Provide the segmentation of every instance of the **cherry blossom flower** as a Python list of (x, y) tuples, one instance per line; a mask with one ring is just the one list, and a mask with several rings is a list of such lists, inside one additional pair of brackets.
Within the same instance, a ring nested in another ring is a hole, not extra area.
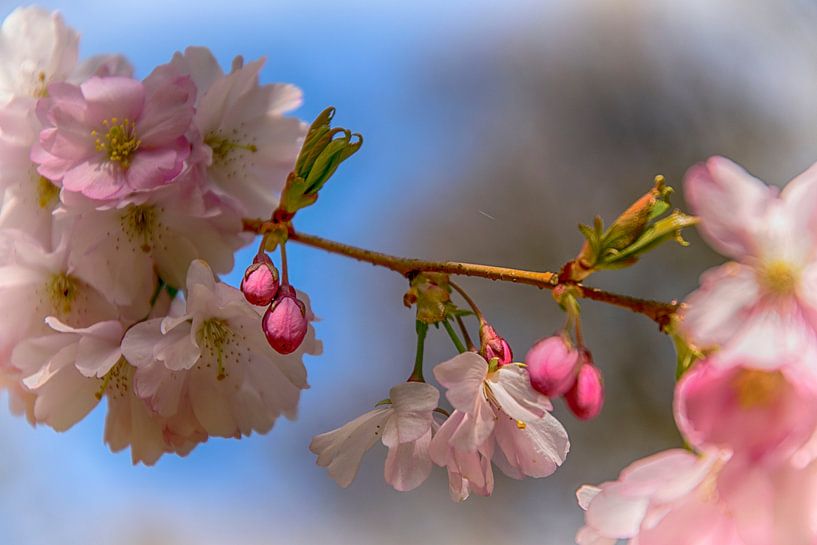
[(0, 267), (0, 300), (9, 311), (0, 313), (0, 367), (7, 363), (14, 346), (23, 339), (48, 333), (49, 329), (44, 322), (46, 317), (53, 316), (69, 326), (78, 328), (87, 327), (95, 323), (119, 318), (119, 311), (107, 299), (85, 280), (76, 275), (74, 270), (69, 267), (67, 238), (63, 238), (54, 252), (48, 252), (23, 232), (4, 230), (1, 235), (13, 241), (7, 263)]
[(579, 505), (586, 511), (585, 526), (579, 530), (576, 539), (577, 545), (614, 545), (620, 539), (630, 539), (631, 545), (660, 545), (704, 544), (745, 545), (738, 537), (735, 523), (718, 502), (712, 484), (724, 460), (717, 452), (703, 457), (682, 450), (668, 450), (635, 462), (622, 471), (617, 481), (604, 483), (597, 487), (585, 485), (577, 491)]
[(364, 454), (379, 439), (388, 449), (384, 472), (386, 482), (399, 491), (412, 490), (424, 482), (431, 472), (432, 464), (428, 451), (431, 442), (434, 423), (432, 415), (439, 399), (439, 391), (428, 383), (406, 382), (390, 389), (388, 402), (370, 411), (335, 430), (316, 436), (310, 444), (310, 450), (317, 455), (317, 464), (328, 469), (329, 475), (343, 487), (347, 487), (355, 477)]
[(292, 169), (306, 131), (306, 125), (298, 119), (283, 115), (301, 105), (302, 95), (298, 88), (289, 84), (259, 84), (258, 77), (264, 63), (263, 59), (244, 65), (241, 58), (237, 56), (230, 73), (225, 75), (208, 48), (191, 47), (173, 57), (172, 66), (182, 74), (189, 74), (199, 90), (194, 123), (203, 140), (202, 170), (209, 185), (218, 195), (229, 199), (247, 215), (255, 217), (268, 217), (278, 204), (277, 200), (288, 174)]
[(178, 415), (188, 401), (196, 419), (209, 436), (238, 437), (254, 432), (266, 433), (280, 414), (293, 419), (296, 415), (301, 390), (307, 387), (305, 368), (302, 361), (304, 354), (317, 354), (322, 350), (312, 327), (299, 350), (288, 356), (276, 354), (267, 343), (259, 326), (260, 316), (258, 309), (248, 304), (239, 290), (216, 281), (209, 266), (200, 259), (191, 263), (187, 278), (184, 309), (178, 308), (167, 317), (148, 320), (130, 327), (122, 342), (122, 350), (127, 360), (136, 367), (134, 386), (137, 395), (146, 401), (153, 411), (168, 418)]
[[(735, 261), (704, 273), (700, 288), (687, 299), (682, 324), (683, 330), (695, 345), (702, 349), (721, 347), (723, 354), (752, 357), (753, 365), (773, 367), (790, 355), (797, 355), (814, 348), (817, 323), (817, 206), (817, 165), (811, 168), (791, 181), (782, 192), (767, 186), (727, 159), (714, 157), (688, 171), (685, 181), (686, 196), (693, 210), (701, 218), (700, 231), (712, 247)], [(723, 356), (719, 361), (727, 365), (731, 359)]]
[(787, 459), (805, 444), (817, 429), (817, 384), (813, 375), (803, 372), (801, 366), (789, 365), (773, 370), (765, 370), (742, 365), (726, 367), (719, 366), (713, 357), (696, 363), (677, 384), (675, 395), (675, 417), (679, 428), (689, 443), (701, 450), (716, 449), (726, 450), (753, 460), (771, 456)]
[(628, 539), (631, 545), (686, 545), (690, 543), (708, 545), (768, 545), (772, 543), (811, 545), (817, 537), (811, 513), (817, 491), (817, 466), (813, 464), (800, 469), (786, 463), (769, 465), (751, 463), (745, 458), (731, 458), (723, 452), (713, 451), (700, 456), (690, 452), (676, 449), (662, 452), (635, 462), (621, 472), (618, 480), (595, 486), (583, 486), (577, 493), (580, 506), (586, 511), (585, 526), (579, 530), (576, 539), (577, 545), (613, 545), (620, 539)]
[(128, 305), (136, 301), (147, 301), (154, 288), (155, 274), (172, 287), (183, 287), (190, 263), (197, 258), (205, 259), (219, 273), (225, 274), (233, 268), (234, 252), (251, 240), (241, 230), (241, 218), (232, 208), (210, 203), (190, 182), (180, 182), (136, 197), (124, 200), (115, 207), (106, 206), (95, 208), (75, 206), (61, 215), (73, 222), (71, 241), (71, 265), (82, 275), (105, 292), (111, 301), (121, 305)]
[(65, 81), (74, 70), (78, 60), (79, 35), (72, 29), (66, 26), (61, 15), (55, 12), (52, 13), (37, 7), (16, 8), (3, 22), (0, 32), (0, 100), (5, 101), (14, 96), (41, 97), (45, 95), (47, 85), (55, 81)]
[(549, 476), (564, 461), (569, 445), (566, 432), (560, 423), (548, 412), (553, 409), (550, 401), (532, 388), (527, 372), (521, 364), (492, 365), (482, 356), (473, 352), (466, 352), (434, 367), (434, 374), (439, 383), (447, 388), (446, 397), (455, 409), (432, 440), (431, 457), (435, 463), (449, 469), (452, 498), (459, 500), (467, 496), (467, 489), (487, 496), (492, 491), (493, 479), (488, 461), (492, 460), (507, 475), (513, 478)]
[(105, 200), (120, 198), (137, 191), (151, 190), (171, 182), (181, 173), (191, 145), (186, 136), (194, 114), (195, 86), (188, 76), (175, 76), (167, 65), (156, 68), (143, 82), (125, 77), (93, 77), (77, 86), (69, 83), (53, 83), (48, 88), (48, 97), (41, 100), (37, 109), (43, 127), (38, 144), (33, 147), (30, 157), (39, 165), (38, 173), (69, 191), (79, 192), (92, 199)]

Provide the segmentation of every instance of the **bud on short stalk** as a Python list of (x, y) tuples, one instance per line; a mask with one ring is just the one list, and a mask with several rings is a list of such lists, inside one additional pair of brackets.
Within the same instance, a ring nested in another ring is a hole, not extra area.
[(295, 351), (301, 344), (307, 332), (308, 324), (305, 305), (297, 298), (295, 290), (288, 283), (280, 286), (277, 296), (265, 313), (262, 320), (262, 328), (269, 343), (276, 351), (282, 354), (289, 354)]
[(247, 301), (254, 305), (261, 306), (269, 305), (273, 300), (279, 288), (279, 276), (278, 271), (269, 257), (265, 254), (259, 254), (254, 258), (253, 262), (245, 271), (240, 287)]
[(574, 384), (564, 396), (568, 406), (577, 418), (584, 420), (592, 419), (600, 413), (604, 400), (603, 380), (599, 370), (588, 357), (581, 365)]
[(505, 365), (513, 362), (513, 354), (509, 345), (505, 339), (498, 335), (493, 327), (486, 322), (482, 322), (480, 329), (480, 337), (481, 351), (486, 360), (490, 361), (494, 358), (498, 359), (499, 365)]
[(579, 366), (580, 354), (562, 335), (555, 335), (538, 341), (526, 354), (525, 359), (532, 387), (539, 392), (548, 397), (556, 397), (565, 394), (575, 383)]

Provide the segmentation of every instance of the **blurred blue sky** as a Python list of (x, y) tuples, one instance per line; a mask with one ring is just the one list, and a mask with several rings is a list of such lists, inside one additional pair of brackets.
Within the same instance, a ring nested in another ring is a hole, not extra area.
[[(763, 177), (780, 182), (814, 160), (817, 138), (814, 8), (803, 0), (767, 4), (762, 0), (636, 0), (577, 2), (566, 0), (264, 1), (140, 1), (64, 0), (39, 3), (62, 12), (68, 23), (82, 33), (81, 54), (116, 52), (129, 56), (141, 77), (188, 45), (208, 45), (226, 67), (234, 55), (267, 58), (263, 82), (291, 82), (303, 88), (306, 101), (297, 114), (308, 121), (329, 104), (338, 107), (337, 123), (364, 134), (364, 148), (333, 177), (316, 206), (298, 215), (298, 229), (393, 253), (504, 262), (526, 267), (550, 267), (573, 254), (580, 238), (573, 226), (598, 212), (610, 217), (638, 185), (685, 151), (670, 182), (677, 184), (686, 166), (710, 153), (729, 152)], [(30, 425), (0, 409), (0, 545), (241, 545), (465, 543), (569, 544), (582, 518), (573, 495), (578, 484), (612, 478), (623, 464), (654, 449), (678, 444), (670, 425), (671, 347), (646, 320), (603, 306), (588, 315), (588, 337), (597, 341), (610, 387), (619, 360), (618, 395), (596, 422), (579, 425), (556, 406), (577, 448), (562, 469), (550, 479), (518, 481), (499, 478), (494, 498), (474, 498), (459, 506), (449, 501), (444, 470), (436, 469), (427, 483), (410, 494), (395, 493), (382, 480), (384, 449), (373, 448), (352, 487), (341, 491), (307, 451), (309, 439), (368, 410), (411, 371), (414, 345), (412, 313), (400, 304), (406, 282), (395, 274), (292, 244), (290, 278), (311, 296), (326, 353), (307, 362), (312, 388), (304, 393), (298, 423), (280, 421), (268, 436), (237, 440), (212, 440), (185, 458), (165, 457), (154, 467), (131, 466), (129, 452), (112, 455), (102, 443), (104, 407), (64, 435)], [(536, 299), (524, 288), (474, 282), (483, 310), (490, 311), (521, 356), (527, 343), (558, 326), (560, 317), (547, 298)], [(677, 297), (693, 285), (703, 263), (671, 248), (658, 260), (645, 260), (644, 273), (604, 276), (601, 286), (658, 297)], [(452, 355), (447, 340), (438, 335), (429, 340), (429, 365)], [(225, 280), (235, 285), (253, 250), (238, 254), (238, 270)], [(641, 373), (639, 358), (648, 358), (649, 367), (666, 373)], [(17, 4), (0, 0), (0, 15), (6, 16)], [(676, 283), (655, 281), (672, 273)], [(451, 184), (472, 182), (467, 191)]]
[[(318, 330), (327, 350), (324, 356), (308, 363), (312, 388), (304, 394), (299, 425), (281, 421), (269, 435), (236, 441), (212, 440), (185, 458), (165, 457), (154, 467), (131, 466), (128, 452), (111, 455), (101, 441), (104, 407), (67, 433), (57, 434), (45, 427), (32, 429), (24, 421), (0, 410), (0, 440), (3, 444), (0, 466), (0, 543), (15, 545), (111, 543), (245, 543), (314, 543), (319, 539), (357, 543), (382, 542), (383, 528), (370, 531), (338, 506), (348, 492), (338, 491), (307, 450), (309, 436), (341, 424), (385, 396), (376, 387), (401, 381), (410, 369), (412, 318), (399, 305), (402, 281), (353, 263), (296, 247), (291, 252), (291, 278), (312, 296), (314, 310), (323, 318)], [(494, 1), (433, 2), (171, 1), (110, 2), (76, 0), (39, 3), (61, 11), (69, 24), (82, 33), (82, 56), (114, 51), (129, 56), (141, 77), (188, 45), (207, 45), (226, 67), (234, 55), (268, 58), (262, 80), (294, 82), (305, 91), (305, 104), (297, 114), (308, 120), (329, 104), (338, 107), (337, 122), (365, 134), (365, 147), (323, 191), (319, 205), (299, 216), (299, 228), (346, 241), (399, 250), (399, 236), (386, 225), (390, 212), (381, 207), (403, 191), (426, 191), (422, 183), (407, 185), (429, 163), (443, 164), (456, 143), (444, 150), (435, 134), (450, 112), (427, 93), (430, 63), (458, 54), (453, 44), (481, 41), (483, 33), (499, 34), (525, 11), (497, 8)], [(382, 515), (394, 522), (392, 531), (408, 534), (410, 527), (399, 524), (400, 504), (415, 500), (389, 492)], [(353, 301), (359, 290), (383, 292), (395, 308), (362, 308)], [(367, 485), (383, 495), (380, 454), (371, 471), (352, 487), (365, 497)], [(396, 325), (385, 347), (367, 351), (367, 327)], [(438, 473), (433, 493), (445, 500), (444, 473)], [(2, 1), (3, 17), (17, 5)], [(249, 251), (239, 256), (238, 263), (249, 262)], [(347, 313), (358, 313), (358, 320), (345, 320)], [(226, 279), (235, 285), (237, 273)]]

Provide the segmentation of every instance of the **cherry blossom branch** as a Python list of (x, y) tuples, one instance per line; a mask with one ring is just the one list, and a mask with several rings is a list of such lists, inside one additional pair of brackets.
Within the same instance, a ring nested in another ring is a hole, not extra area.
[[(292, 241), (395, 271), (403, 276), (408, 277), (420, 272), (439, 272), (453, 275), (485, 278), (493, 280), (534, 286), (539, 288), (552, 290), (560, 286), (571, 286), (579, 297), (628, 309), (636, 313), (642, 314), (657, 323), (662, 330), (667, 326), (673, 314), (679, 310), (681, 304), (676, 301), (664, 302), (633, 297), (583, 285), (572, 281), (560, 280), (558, 273), (544, 271), (540, 272), (504, 267), (453, 261), (432, 261), (390, 255), (338, 242), (321, 237), (297, 231), (287, 223), (287, 239)], [(281, 224), (259, 219), (243, 219), (244, 230), (258, 234), (269, 232)]]

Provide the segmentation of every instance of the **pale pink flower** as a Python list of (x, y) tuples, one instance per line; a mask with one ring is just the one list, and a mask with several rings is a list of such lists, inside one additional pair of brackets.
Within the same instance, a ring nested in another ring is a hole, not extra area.
[(490, 493), (492, 486), (492, 476), (485, 466), (486, 459), (492, 459), (503, 472), (512, 478), (543, 477), (552, 474), (565, 459), (569, 446), (566, 432), (561, 424), (548, 412), (553, 409), (550, 401), (532, 388), (527, 371), (519, 364), (492, 366), (478, 353), (466, 352), (434, 367), (434, 374), (440, 384), (447, 388), (446, 397), (455, 409), (432, 440), (431, 456), (434, 463), (448, 468), (456, 476), (451, 483), (452, 498), (459, 499), (464, 495), (454, 492), (460, 476), (476, 486), (473, 490)]
[(817, 537), (812, 511), (817, 491), (817, 464), (800, 469), (786, 463), (773, 465), (751, 463), (745, 458), (729, 458), (728, 454), (715, 451), (700, 456), (684, 450), (668, 450), (635, 462), (621, 472), (618, 480), (595, 486), (583, 486), (577, 493), (580, 506), (586, 511), (584, 527), (578, 531), (576, 540), (579, 545), (613, 545), (620, 539), (627, 539), (631, 545), (768, 545), (773, 544), (812, 545)]
[(194, 416), (209, 436), (233, 437), (267, 432), (281, 413), (291, 419), (295, 418), (301, 390), (307, 387), (303, 355), (320, 353), (321, 345), (315, 340), (312, 326), (299, 350), (288, 356), (276, 354), (267, 343), (261, 330), (259, 309), (247, 303), (239, 290), (216, 281), (210, 268), (204, 261), (196, 260), (191, 263), (187, 278), (184, 307), (164, 318), (151, 319), (130, 327), (123, 340), (122, 347), (126, 359), (137, 368), (134, 379), (136, 394), (146, 401), (152, 410), (168, 418), (178, 414), (188, 399)]
[[(797, 355), (814, 348), (817, 325), (817, 186), (817, 165), (811, 168), (791, 181), (781, 193), (759, 181), (737, 165), (722, 157), (715, 157), (690, 169), (685, 180), (685, 193), (692, 209), (701, 218), (700, 231), (714, 249), (736, 260), (703, 274), (701, 288), (689, 296), (683, 315), (683, 330), (700, 349), (722, 347), (722, 354), (752, 357), (753, 365), (773, 367), (790, 355)], [(722, 357), (720, 361), (728, 365), (729, 358)]]
[(434, 425), (432, 415), (439, 399), (439, 391), (427, 383), (407, 382), (390, 389), (388, 401), (337, 429), (315, 436), (310, 445), (310, 450), (317, 455), (317, 464), (328, 469), (330, 475), (341, 487), (347, 487), (356, 475), (363, 456), (379, 438), (388, 449), (384, 471), (385, 481), (398, 491), (412, 490), (424, 482), (431, 472), (432, 464), (428, 451)]
[(37, 172), (69, 191), (79, 192), (90, 198), (100, 200), (117, 199), (135, 192), (154, 189), (172, 181), (181, 173), (191, 145), (186, 136), (194, 113), (195, 87), (189, 77), (175, 75), (168, 65), (157, 67), (143, 82), (125, 77), (93, 77), (78, 86), (67, 83), (56, 83), (48, 86), (48, 97), (41, 100), (36, 109), (43, 125), (38, 144), (32, 149), (31, 157), (39, 166)]
[(77, 32), (66, 26), (61, 15), (55, 12), (50, 12), (38, 7), (16, 8), (3, 22), (0, 32), (0, 100), (4, 101), (14, 96), (39, 97), (44, 95), (48, 84), (57, 81), (65, 81), (74, 70), (78, 59), (79, 36)]
[(808, 441), (817, 429), (817, 386), (813, 375), (805, 373), (800, 366), (790, 365), (773, 370), (765, 370), (739, 365), (725, 367), (717, 365), (715, 356), (695, 364), (677, 384), (675, 394), (675, 417), (677, 425), (689, 443), (701, 450), (716, 448), (730, 451), (753, 460), (771, 457), (787, 459)]
[(722, 505), (718, 504), (714, 480), (724, 460), (717, 454), (700, 457), (684, 450), (668, 450), (635, 462), (622, 471), (617, 481), (604, 483), (597, 487), (586, 485), (577, 491), (578, 504), (586, 511), (584, 527), (579, 530), (576, 539), (577, 545), (615, 545), (619, 539), (628, 539), (631, 545), (745, 545), (738, 537), (734, 521), (725, 513)]
[(171, 63), (180, 74), (190, 74), (199, 91), (194, 122), (203, 140), (200, 168), (209, 187), (220, 196), (233, 202), (247, 215), (255, 217), (268, 217), (277, 206), (280, 193), (288, 174), (292, 169), (306, 131), (306, 125), (296, 118), (283, 115), (301, 105), (302, 95), (298, 88), (289, 84), (259, 84), (259, 73), (264, 63), (263, 59), (244, 65), (241, 58), (237, 57), (229, 74), (224, 74), (209, 49), (190, 46), (183, 54), (177, 53)]
[(5, 265), (0, 266), (0, 301), (5, 311), (0, 313), (0, 367), (6, 365), (14, 346), (23, 339), (50, 333), (44, 321), (46, 317), (53, 316), (69, 326), (79, 328), (87, 327), (95, 323), (119, 318), (119, 311), (107, 299), (85, 280), (78, 276), (68, 263), (67, 239), (63, 239), (54, 252), (48, 252), (24, 233), (17, 231), (5, 230), (0, 233), (0, 237), (12, 240)]
[(105, 293), (111, 301), (121, 305), (147, 303), (153, 290), (156, 274), (169, 285), (178, 288), (183, 287), (190, 263), (197, 258), (205, 259), (217, 273), (226, 274), (234, 266), (234, 252), (250, 240), (241, 230), (241, 218), (234, 210), (223, 206), (211, 206), (192, 183), (184, 181), (124, 201), (113, 207), (90, 208), (75, 206), (61, 215), (73, 223), (71, 238), (71, 264), (75, 270)]

